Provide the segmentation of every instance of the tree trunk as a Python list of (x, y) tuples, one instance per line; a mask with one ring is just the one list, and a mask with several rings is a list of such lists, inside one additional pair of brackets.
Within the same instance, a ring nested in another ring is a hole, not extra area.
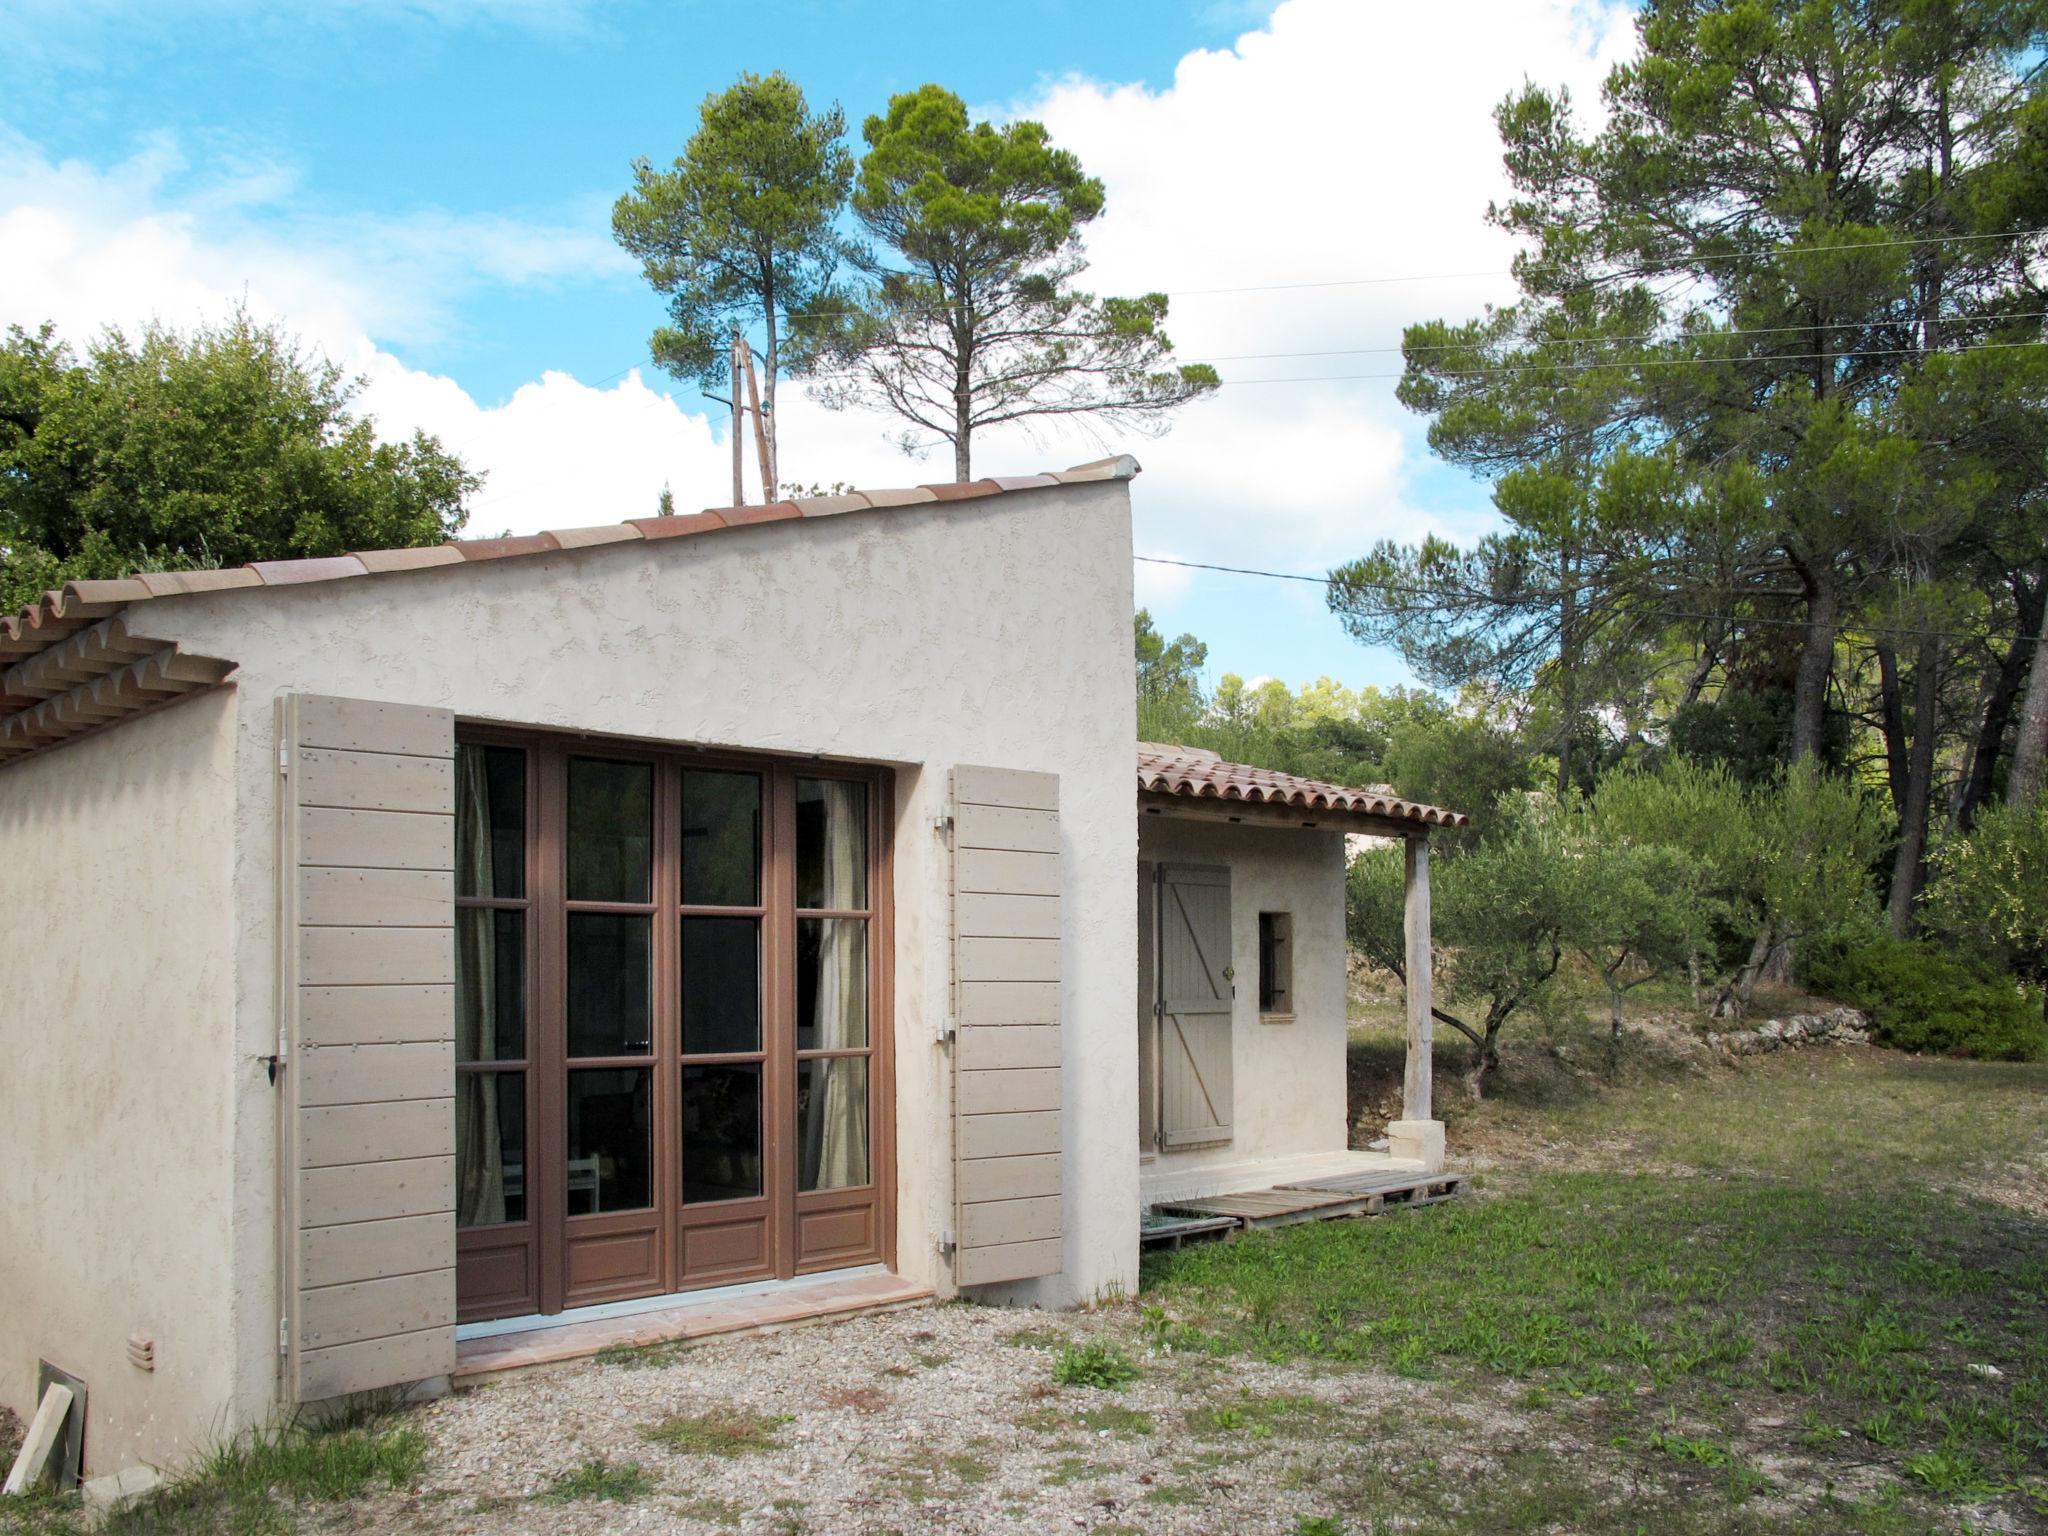
[(1905, 802), (1901, 814), (1900, 836), (1894, 859), (1889, 901), (1889, 925), (1893, 936), (1904, 940), (1915, 932), (1914, 907), (1924, 879), (1932, 776), (1938, 729), (1939, 681), (1941, 654), (1939, 637), (1929, 633), (1921, 638), (1914, 666), (1914, 705)]
[(1741, 1017), (1750, 1005), (1758, 977), (1771, 955), (1773, 947), (1773, 929), (1767, 924), (1757, 933), (1749, 956), (1736, 975), (1725, 984), (1713, 1008), (1713, 1016), (1717, 1018)]
[(779, 372), (779, 343), (776, 312), (777, 300), (771, 253), (765, 272), (763, 291), (766, 345), (764, 391), (768, 484), (764, 489), (764, 504), (771, 504), (783, 498), (783, 492), (779, 476), (779, 422), (776, 411), (777, 384)]
[(1896, 648), (1890, 639), (1881, 637), (1874, 643), (1880, 674), (1880, 711), (1888, 785), (1895, 816), (1903, 821), (1906, 806), (1908, 773), (1907, 766), (1908, 750), (1903, 697), (1898, 670)]
[(2031, 667), (2007, 788), (2007, 803), (2017, 806), (2029, 803), (2041, 788), (2044, 758), (2048, 758), (2048, 618), (2036, 623)]
[(1823, 745), (1828, 683), (1831, 673), (1837, 626), (1838, 598), (1833, 572), (1822, 571), (1808, 577), (1809, 596), (1805, 638), (1796, 674), (1791, 752), (1793, 762), (1819, 756)]
[(1967, 774), (1959, 790), (1952, 821), (1959, 830), (1968, 831), (1978, 811), (1990, 799), (2004, 739), (2037, 643), (2028, 638), (2039, 634), (2048, 615), (2048, 570), (2041, 570), (2031, 582), (2016, 582), (2016, 633), (1997, 672), (1985, 704)]
[(1560, 567), (1562, 592), (1560, 608), (1559, 653), (1559, 679), (1562, 722), (1559, 742), (1556, 793), (1561, 804), (1571, 788), (1572, 755), (1577, 714), (1577, 676), (1576, 594), (1572, 586), (1574, 571), (1572, 550), (1568, 545), (1563, 552)]

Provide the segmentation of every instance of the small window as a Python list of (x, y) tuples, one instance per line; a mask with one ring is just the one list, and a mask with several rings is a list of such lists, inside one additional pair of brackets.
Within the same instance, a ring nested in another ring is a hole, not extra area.
[(1284, 912), (1262, 912), (1259, 916), (1259, 1005), (1261, 1015), (1286, 1016), (1293, 1014), (1292, 985), (1292, 915)]

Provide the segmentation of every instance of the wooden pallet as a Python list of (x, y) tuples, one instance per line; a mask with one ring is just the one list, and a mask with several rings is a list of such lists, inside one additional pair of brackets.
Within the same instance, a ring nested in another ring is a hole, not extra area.
[(1158, 1208), (1165, 1213), (1190, 1216), (1230, 1218), (1250, 1229), (1265, 1229), (1316, 1220), (1373, 1213), (1380, 1209), (1384, 1199), (1377, 1193), (1323, 1192), (1282, 1188), (1270, 1189), (1160, 1203)]
[(1159, 1215), (1147, 1215), (1141, 1227), (1141, 1247), (1162, 1247), (1179, 1250), (1189, 1239), (1214, 1238), (1227, 1240), (1240, 1229), (1239, 1219), (1229, 1216), (1193, 1217)]
[(1447, 1171), (1429, 1174), (1411, 1174), (1354, 1173), (1279, 1185), (1280, 1190), (1368, 1196), (1378, 1197), (1382, 1207), (1397, 1205), (1425, 1205), (1456, 1197), (1466, 1176), (1461, 1173)]

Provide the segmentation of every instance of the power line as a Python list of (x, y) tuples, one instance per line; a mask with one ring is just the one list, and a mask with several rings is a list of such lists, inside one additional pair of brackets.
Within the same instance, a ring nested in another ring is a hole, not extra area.
[[(1332, 576), (1320, 576), (1134, 554), (1133, 561), (1180, 568), (1296, 582), (1329, 587), (1345, 585)], [(1888, 634), (1966, 640), (1987, 638), (1978, 632), (1887, 626), (1869, 626)], [(1752, 615), (1737, 621), (1743, 625), (1773, 625), (1805, 629), (1808, 621), (1762, 615)], [(1669, 618), (1713, 622), (1730, 621), (1730, 614), (1692, 612), (1659, 608), (1659, 612)], [(2020, 634), (2014, 638), (2016, 644), (2034, 644), (2042, 637), (2036, 634)], [(1435, 595), (1423, 589), (1409, 589), (1402, 594), (1410, 598), (1428, 598)], [(1461, 596), (1480, 598), (1484, 595), (1467, 593)], [(1854, 626), (1840, 625), (1838, 630)]]

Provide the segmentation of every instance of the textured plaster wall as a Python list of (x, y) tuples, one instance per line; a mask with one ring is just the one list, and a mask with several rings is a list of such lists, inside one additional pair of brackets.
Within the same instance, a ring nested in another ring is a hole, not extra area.
[[(1234, 1095), (1232, 1142), (1221, 1146), (1159, 1152), (1157, 1168), (1182, 1170), (1269, 1156), (1342, 1150), (1347, 1146), (1345, 870), (1342, 833), (1252, 826), (1147, 814), (1139, 816), (1139, 857), (1152, 862), (1227, 866), (1231, 873), (1231, 946), (1236, 988), (1232, 1018)], [(1263, 1023), (1258, 1010), (1258, 915), (1263, 911), (1284, 911), (1293, 914), (1295, 1007), (1292, 1023)]]
[[(673, 741), (888, 761), (899, 765), (895, 879), (899, 1272), (949, 1288), (933, 1242), (952, 1223), (950, 1065), (934, 1033), (946, 1010), (949, 973), (947, 850), (934, 829), (953, 764), (1004, 764), (1059, 774), (1062, 807), (1067, 1257), (1064, 1275), (1026, 1289), (1027, 1298), (1062, 1305), (1136, 1282), (1137, 1184), (1130, 1129), (1135, 1101), (1133, 857), (1133, 692), (1128, 651), (1132, 599), (1128, 487), (1111, 482), (780, 524), (299, 588), (156, 600), (150, 618), (195, 653), (235, 657), (243, 701), (235, 748), (240, 789), (232, 838), (240, 934), (234, 983), (238, 1054), (267, 1053), (275, 1030), (273, 901), (275, 770), (271, 701), (282, 691), (305, 691), (453, 708), (460, 716)], [(240, 1419), (260, 1420), (271, 1408), (277, 1304), (272, 1231), (274, 1104), (260, 1074), (238, 1078), (233, 1276)]]
[[(233, 1084), (253, 1067), (235, 1057), (231, 853), (237, 697), (222, 690), (0, 771), (0, 862), (14, 893), (0, 908), (0, 991), (7, 1023), (0, 1091), (0, 1401), (26, 1419), (33, 1408), (38, 1358), (47, 1358), (87, 1383), (87, 1468), (94, 1473), (177, 1458), (228, 1417), (235, 1395), (229, 1284)], [(155, 1340), (154, 1372), (129, 1364), (125, 1340), (134, 1332)]]

